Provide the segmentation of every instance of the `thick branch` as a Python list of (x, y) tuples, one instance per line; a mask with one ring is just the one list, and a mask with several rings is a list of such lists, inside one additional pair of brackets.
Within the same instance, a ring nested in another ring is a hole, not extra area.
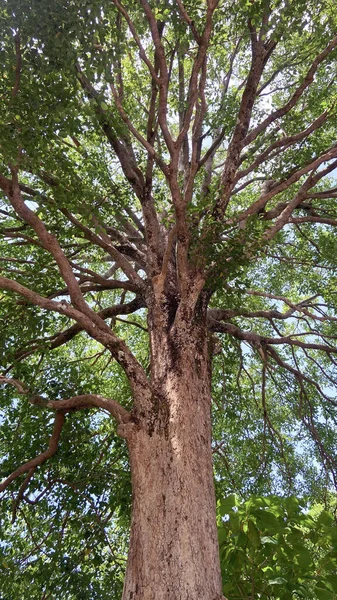
[(275, 43), (268, 51), (262, 41), (257, 39), (255, 29), (250, 25), (252, 56), (250, 69), (245, 88), (242, 97), (237, 120), (232, 139), (229, 145), (227, 156), (221, 180), (220, 196), (215, 208), (215, 214), (219, 217), (223, 215), (226, 209), (234, 183), (236, 170), (239, 164), (240, 156), (244, 144), (244, 140), (249, 128), (253, 108), (257, 93), (258, 86), (265, 66), (273, 48), (277, 45)]
[[(198, 168), (200, 169), (204, 164), (206, 168), (206, 171), (210, 173), (213, 165), (213, 161), (215, 153), (218, 148), (223, 140), (226, 132), (226, 127), (218, 127), (213, 138), (211, 145), (200, 160)], [(234, 61), (237, 56), (243, 38), (240, 36), (235, 45), (235, 47), (230, 57), (229, 62), (229, 67), (222, 84), (223, 88), (220, 101), (219, 112), (220, 112), (227, 94), (230, 82), (231, 77), (233, 72)]]
[[(276, 219), (273, 225), (267, 230), (265, 232), (262, 239), (269, 242), (288, 222), (294, 210), (306, 196), (308, 191), (312, 188), (325, 176), (337, 167), (337, 161), (333, 161), (328, 167), (314, 175), (311, 174), (303, 184), (295, 195), (293, 199), (289, 202)], [(324, 155), (315, 161), (314, 160), (315, 166), (311, 169), (315, 169), (323, 163), (337, 157), (337, 144), (336, 146)]]
[(161, 40), (162, 26), (156, 19), (147, 0), (139, 0), (142, 6), (145, 14), (148, 21), (154, 46), (159, 69), (159, 96), (158, 119), (165, 141), (167, 147), (171, 156), (175, 153), (176, 148), (169, 130), (167, 122), (168, 86), (169, 88), (169, 73), (166, 60), (165, 51)]
[(83, 395), (75, 396), (68, 399), (53, 401), (45, 401), (42, 397), (36, 396), (29, 400), (31, 404), (52, 409), (57, 411), (61, 411), (65, 413), (80, 410), (92, 408), (101, 408), (108, 411), (116, 420), (118, 424), (127, 423), (130, 419), (130, 413), (115, 400), (106, 398), (100, 395), (92, 394), (85, 394)]
[(45, 298), (16, 282), (0, 276), (0, 289), (12, 291), (24, 297), (32, 303), (42, 308), (64, 314), (76, 320), (90, 336), (98, 341), (104, 346), (108, 348), (112, 355), (122, 367), (128, 376), (132, 390), (136, 405), (144, 408), (148, 408), (152, 401), (152, 394), (150, 386), (145, 373), (142, 367), (123, 340), (117, 337), (104, 320), (92, 311), (95, 316), (104, 324), (105, 328), (98, 328), (91, 319), (65, 302), (57, 302)]
[(14, 386), (17, 390), (19, 394), (30, 396), (29, 401), (31, 404), (45, 408), (49, 408), (64, 413), (90, 408), (102, 408), (108, 411), (116, 420), (118, 424), (129, 422), (131, 414), (115, 400), (95, 394), (85, 394), (72, 397), (68, 399), (58, 400), (54, 401), (46, 400), (40, 396), (31, 394), (22, 381), (4, 376), (0, 376), (0, 384), (8, 384)]
[[(232, 218), (227, 220), (227, 224), (229, 224), (243, 221), (248, 217), (257, 213), (266, 206), (267, 203), (275, 196), (300, 180), (302, 176), (307, 174), (315, 170), (323, 163), (337, 157), (337, 144), (333, 144), (325, 153), (318, 157), (302, 168), (294, 172), (284, 180), (272, 186), (270, 190), (260, 195), (258, 199), (254, 202), (246, 209)], [(320, 171), (317, 175), (317, 181), (313, 177), (311, 180), (312, 185), (309, 187), (313, 187), (319, 179), (323, 177), (325, 173), (324, 171)], [(290, 204), (281, 203), (281, 212), (286, 209), (287, 209)], [(287, 212), (287, 218), (290, 217), (292, 211), (297, 205), (297, 200), (296, 200), (290, 213)], [(280, 215), (276, 207), (271, 211), (276, 211), (275, 216)], [(304, 198), (308, 192), (306, 189)], [(329, 166), (329, 170), (334, 167)]]
[(104, 332), (96, 327), (94, 322), (87, 316), (73, 307), (65, 301), (57, 302), (44, 297), (16, 282), (10, 279), (4, 277), (0, 277), (0, 289), (11, 291), (20, 295), (27, 299), (30, 303), (50, 311), (54, 311), (60, 314), (63, 314), (75, 320), (95, 339), (105, 345), (107, 345), (112, 342), (113, 333), (108, 326)]
[[(180, 149), (180, 147), (189, 129), (195, 105), (199, 94), (198, 83), (198, 77), (204, 65), (205, 67), (206, 54), (209, 44), (212, 31), (213, 20), (212, 20), (214, 11), (218, 3), (219, 2), (215, 2), (208, 6), (206, 16), (205, 28), (199, 42), (198, 52), (193, 64), (192, 72), (190, 78), (187, 99), (187, 107), (185, 113), (183, 126), (176, 141), (176, 147)], [(204, 73), (202, 86), (202, 92), (205, 84), (205, 72)], [(201, 120), (205, 113), (205, 108), (199, 117)]]
[(124, 109), (121, 102), (117, 91), (114, 85), (110, 82), (110, 88), (112, 92), (117, 109), (123, 121), (127, 126), (129, 130), (132, 134), (140, 143), (147, 151), (150, 157), (155, 160), (155, 161), (165, 175), (168, 176), (169, 174), (169, 167), (161, 158), (157, 153), (151, 143), (136, 129), (127, 113)]
[[(53, 433), (50, 439), (48, 449), (33, 459), (23, 464), (17, 469), (0, 484), (0, 492), (4, 490), (12, 481), (24, 473), (29, 472), (33, 473), (37, 466), (42, 465), (45, 461), (56, 453), (61, 433), (64, 423), (66, 413), (91, 408), (101, 408), (108, 411), (116, 420), (118, 425), (124, 424), (129, 421), (131, 416), (129, 412), (113, 399), (109, 399), (99, 395), (93, 394), (86, 394), (75, 396), (68, 399), (56, 401), (46, 401), (40, 396), (34, 396), (29, 399), (30, 404), (51, 409), (56, 411)], [(29, 391), (21, 381), (2, 376), (0, 376), (0, 383), (13, 385), (17, 389), (20, 394), (29, 395)]]
[[(329, 115), (329, 111), (325, 111), (304, 130), (293, 135), (289, 136), (285, 136), (269, 145), (264, 151), (260, 153), (248, 167), (238, 172), (235, 178), (235, 182), (236, 182), (243, 177), (245, 177), (264, 162), (271, 158), (271, 152), (277, 149), (282, 149), (282, 151), (294, 144), (304, 139), (319, 128), (327, 119)], [(243, 160), (246, 157), (242, 157)]]
[(104, 231), (103, 227), (97, 222), (96, 225), (100, 235), (94, 232), (88, 227), (82, 223), (67, 209), (61, 209), (63, 214), (76, 226), (84, 233), (87, 239), (95, 243), (106, 251), (113, 259), (116, 263), (124, 272), (130, 280), (133, 283), (138, 286), (139, 290), (143, 288), (144, 284), (143, 280), (139, 276), (134, 269), (127, 258), (120, 252), (117, 249), (111, 242), (110, 238)]
[(310, 86), (314, 79), (314, 76), (319, 66), (337, 46), (337, 35), (318, 56), (314, 60), (301, 84), (296, 90), (288, 102), (282, 107), (271, 114), (247, 135), (244, 140), (244, 144), (245, 146), (249, 144), (263, 131), (271, 124), (275, 121), (289, 112), (296, 104), (306, 89)]
[[(59, 268), (61, 274), (68, 288), (70, 297), (75, 309), (74, 317), (77, 321), (84, 318), (86, 325), (90, 327), (91, 331), (99, 329), (110, 335), (111, 331), (102, 319), (101, 320), (85, 301), (79, 285), (67, 258), (64, 253), (56, 237), (49, 232), (43, 222), (24, 202), (22, 198), (18, 179), (17, 170), (13, 168), (12, 173), (12, 181), (5, 182), (3, 176), (0, 180), (0, 185), (8, 197), (15, 210), (20, 217), (34, 229), (42, 245), (54, 258)], [(33, 301), (34, 292), (20, 286), (15, 289), (6, 286), (2, 289), (11, 289), (19, 293), (26, 289), (29, 293), (31, 297), (30, 301), (41, 306), (40, 301), (46, 302), (47, 301), (35, 293), (35, 298), (40, 300), (37, 302)], [(5, 283), (5, 278), (1, 278), (3, 284), (8, 286), (15, 283), (8, 280)], [(56, 310), (61, 313), (59, 304), (57, 309), (55, 302), (53, 307), (48, 310)], [(69, 312), (64, 311), (64, 314), (69, 314)], [(73, 309), (67, 307), (68, 311)]]
[(231, 319), (236, 317), (251, 318), (258, 318), (275, 319), (284, 320), (290, 318), (296, 312), (297, 308), (296, 307), (289, 309), (286, 313), (282, 313), (277, 310), (256, 310), (250, 311), (242, 309), (209, 309), (208, 314), (210, 318), (222, 321), (223, 320)]
[(60, 273), (67, 285), (74, 306), (85, 313), (91, 312), (88, 306), (84, 300), (80, 289), (73, 272), (55, 236), (49, 233), (41, 219), (25, 204), (22, 198), (17, 174), (17, 170), (12, 170), (12, 181), (11, 192), (8, 196), (13, 208), (20, 217), (33, 228), (44, 248), (52, 254), (59, 268)]
[(201, 39), (200, 35), (197, 30), (195, 26), (194, 22), (188, 14), (186, 9), (182, 1), (183, 0), (177, 0), (177, 2), (182, 19), (183, 19), (191, 30), (195, 40), (198, 44), (200, 43)]
[(101, 106), (99, 94), (89, 80), (84, 75), (79, 65), (77, 63), (76, 67), (78, 79), (88, 98), (95, 100), (95, 111), (100, 120), (102, 128), (120, 163), (124, 174), (139, 199), (143, 197), (145, 182), (142, 173), (137, 165), (131, 148), (122, 143), (108, 122), (106, 111)]
[(157, 74), (152, 64), (147, 56), (144, 48), (138, 35), (134, 24), (124, 6), (117, 0), (113, 0), (113, 2), (120, 13), (124, 17), (126, 21), (130, 31), (138, 47), (139, 51), (139, 55), (141, 59), (146, 65), (148, 68), (152, 78), (157, 85), (159, 83), (159, 79)]
[(21, 475), (43, 464), (47, 460), (53, 456), (57, 451), (60, 437), (65, 420), (65, 414), (62, 412), (56, 412), (53, 432), (49, 441), (48, 449), (43, 452), (35, 458), (28, 461), (19, 467), (8, 476), (0, 485), (0, 492), (4, 491), (12, 481), (13, 481)]
[[(98, 313), (101, 318), (105, 319), (118, 316), (116, 315), (126, 315), (131, 314), (144, 306), (142, 299), (137, 297), (132, 301), (128, 303), (115, 305), (104, 309)], [(49, 349), (54, 349), (64, 344), (65, 344), (83, 330), (80, 324), (76, 323), (67, 329), (57, 334), (55, 334), (49, 344)], [(35, 352), (39, 347), (39, 342), (45, 346), (46, 340), (42, 338), (43, 339), (30, 341), (28, 348), (21, 348), (15, 355), (15, 359), (18, 360), (23, 357), (24, 358)]]
[[(274, 345), (283, 345), (296, 346), (301, 348), (317, 350), (326, 352), (328, 354), (337, 354), (337, 348), (333, 346), (325, 344), (320, 344), (308, 342), (303, 342), (295, 338), (296, 334), (285, 336), (278, 338), (272, 338), (255, 333), (251, 331), (244, 331), (232, 323), (221, 323), (210, 318), (209, 323), (209, 327), (211, 331), (215, 331), (232, 335), (238, 339), (249, 342), (254, 345), (268, 347)], [(312, 336), (312, 332), (308, 332), (303, 334)]]

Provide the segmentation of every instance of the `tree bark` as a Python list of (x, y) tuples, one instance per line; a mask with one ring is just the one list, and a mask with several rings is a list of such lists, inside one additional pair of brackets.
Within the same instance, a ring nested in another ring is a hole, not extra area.
[(157, 332), (152, 331), (152, 382), (156, 397), (152, 415), (148, 414), (133, 425), (127, 437), (131, 463), (133, 498), (131, 533), (130, 545), (123, 596), (123, 600), (222, 600), (221, 579), (218, 546), (211, 446), (211, 427), (210, 412), (211, 400), (207, 334), (205, 328), (195, 325), (182, 327), (180, 334), (168, 335), (160, 326)]

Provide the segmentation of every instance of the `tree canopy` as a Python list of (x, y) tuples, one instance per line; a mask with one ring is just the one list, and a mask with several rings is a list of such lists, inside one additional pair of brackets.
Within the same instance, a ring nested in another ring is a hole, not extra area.
[(148, 289), (167, 285), (170, 326), (194, 307), (202, 289), (206, 305), (212, 373), (213, 453), (217, 498), (235, 493), (243, 500), (252, 495), (294, 495), (323, 502), (337, 482), (336, 455), (337, 308), (336, 304), (337, 218), (336, 60), (337, 56), (336, 13), (334, 2), (245, 0), (82, 1), (6, 0), (0, 8), (0, 93), (2, 97), (0, 151), (0, 311), (1, 335), (0, 442), (2, 506), (0, 536), (0, 598), (117, 598), (121, 594), (131, 505), (130, 472), (126, 444), (118, 434), (133, 413), (135, 392), (145, 398), (151, 376), (151, 323), (148, 319)]

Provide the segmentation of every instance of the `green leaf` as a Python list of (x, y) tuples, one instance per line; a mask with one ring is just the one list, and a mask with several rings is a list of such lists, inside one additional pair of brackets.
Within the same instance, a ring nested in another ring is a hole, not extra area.
[(287, 580), (285, 578), (281, 577), (277, 577), (277, 578), (269, 580), (269, 584), (272, 585), (282, 585), (287, 584)]
[(268, 531), (271, 533), (275, 533), (281, 531), (281, 525), (278, 520), (276, 516), (271, 512), (264, 509), (261, 509), (253, 512), (262, 530)]
[(231, 494), (231, 495), (221, 500), (220, 507), (220, 514), (224, 516), (225, 515), (229, 513), (237, 504), (237, 499), (235, 494)]
[(262, 538), (260, 541), (260, 535), (259, 531), (256, 526), (252, 520), (248, 520), (248, 529), (247, 533), (249, 541), (251, 542), (253, 546), (258, 547), (262, 542)]
[(310, 564), (312, 560), (312, 556), (309, 551), (309, 550), (305, 548), (301, 548), (300, 552), (296, 553), (295, 559), (298, 564), (304, 566), (309, 567)]
[(269, 544), (278, 545), (278, 541), (276, 539), (269, 536), (262, 536), (260, 539), (262, 544)]
[(329, 527), (333, 524), (334, 520), (332, 515), (326, 511), (324, 509), (320, 514), (318, 518), (318, 524), (320, 525), (324, 525)]
[(319, 600), (334, 600), (335, 596), (335, 594), (334, 593), (320, 587), (316, 586), (314, 589), (314, 591), (318, 599)]

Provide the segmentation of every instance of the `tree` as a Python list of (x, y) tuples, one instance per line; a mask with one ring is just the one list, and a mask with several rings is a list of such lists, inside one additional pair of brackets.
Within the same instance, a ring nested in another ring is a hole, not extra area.
[[(54, 2), (8, 0), (1, 9), (2, 102), (1, 169), (1, 288), (3, 329), (3, 480), (0, 487), (12, 499), (13, 522), (20, 512), (17, 535), (32, 527), (25, 517), (25, 506), (41, 507), (60, 522), (53, 551), (60, 553), (69, 514), (58, 509), (60, 489), (83, 493), (81, 509), (95, 511), (99, 498), (107, 518), (127, 495), (128, 479), (121, 473), (121, 484), (88, 477), (89, 496), (76, 478), (79, 463), (90, 474), (93, 462), (104, 479), (126, 467), (125, 439), (131, 468), (132, 500), (131, 532), (123, 600), (222, 599), (212, 462), (219, 454), (217, 486), (221, 488), (221, 473), (228, 468), (233, 488), (267, 490), (274, 487), (318, 493), (335, 481), (336, 332), (335, 287), (337, 205), (333, 171), (337, 168), (336, 115), (336, 18), (333, 3), (293, 2), (162, 1)], [(71, 537), (63, 558), (76, 590), (78, 556), (71, 557)], [(215, 400), (213, 448), (211, 426), (212, 368)], [(322, 463), (323, 473), (304, 454), (308, 447)], [(91, 570), (89, 597), (101, 597)], [(83, 545), (83, 557), (96, 551), (92, 542)], [(43, 598), (62, 597), (46, 585)], [(96, 518), (99, 533), (104, 535), (104, 519)], [(115, 436), (106, 414), (117, 424)], [(27, 554), (34, 560), (39, 543)], [(113, 446), (117, 470), (108, 449)], [(50, 529), (42, 541), (54, 539)], [(104, 487), (111, 497), (102, 501)]]

